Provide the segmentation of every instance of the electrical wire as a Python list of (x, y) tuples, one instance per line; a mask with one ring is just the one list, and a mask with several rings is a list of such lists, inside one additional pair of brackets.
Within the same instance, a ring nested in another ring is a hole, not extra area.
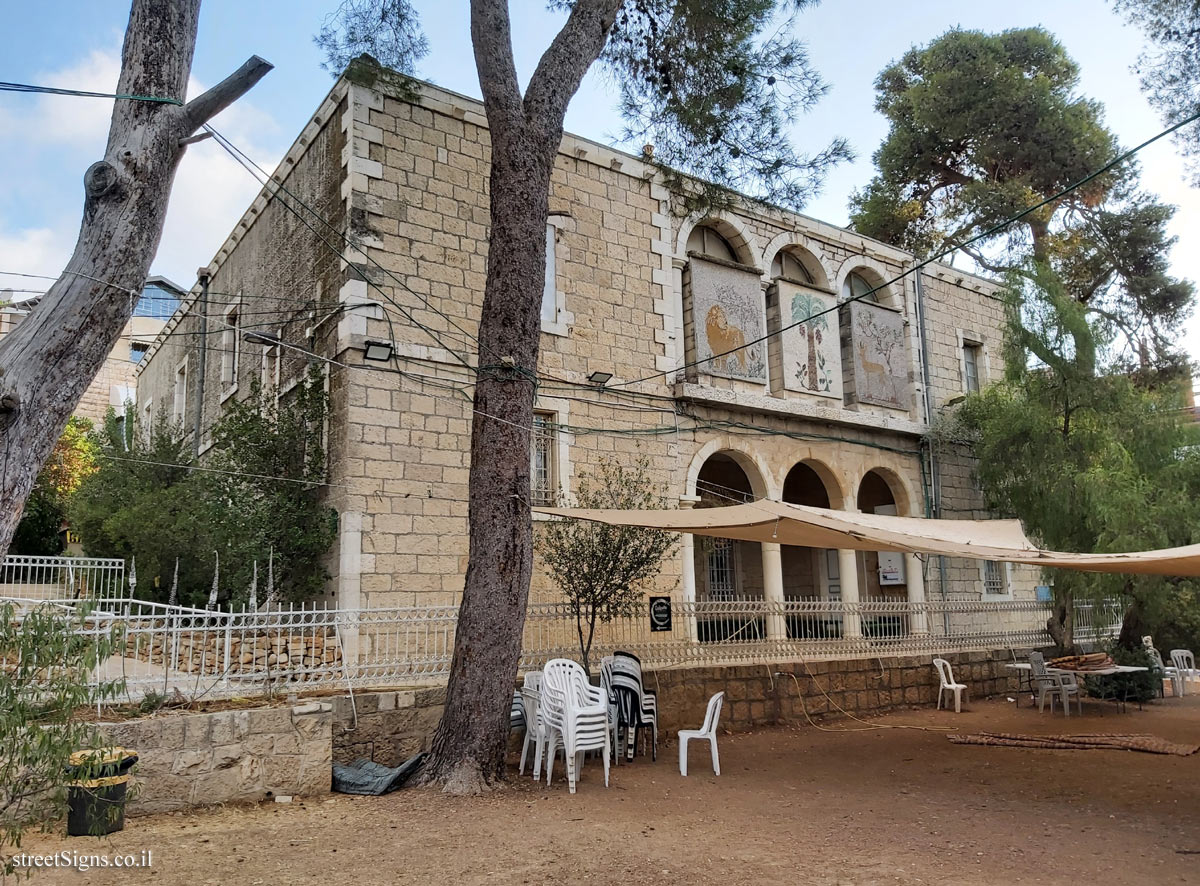
[(131, 100), (144, 102), (170, 104), (182, 106), (184, 102), (176, 98), (117, 93), (105, 93), (34, 85), (0, 81), (0, 91), (34, 94), (45, 94), (63, 96), (103, 98)]
[[(270, 198), (278, 201), (308, 228), (321, 242), (350, 267), (356, 267), (345, 254), (336, 248), (289, 203), (278, 196), (281, 191), (289, 196), (350, 247), (358, 249), (350, 240), (281, 183), (275, 180), (229, 140), (209, 124), (205, 124), (204, 129), (212, 134), (214, 140), (259, 182)], [(358, 271), (365, 283), (377, 291), (400, 311), (412, 325), (422, 330), (466, 367), (470, 367), (470, 361), (444, 343), (436, 332), (416, 319), (409, 311), (363, 273)], [(386, 268), (364, 252), (358, 250), (397, 283), (402, 289), (417, 298), (431, 310), (443, 317), (467, 339), (479, 344), (478, 340), (421, 295), (415, 293)], [(275, 190), (272, 194), (268, 185), (274, 185)]]
[(770, 339), (819, 317), (838, 311), (842, 305), (864, 299), (902, 280), (921, 269), (971, 245), (996, 234), (1025, 217), (1073, 192), (1129, 159), (1148, 146), (1200, 118), (1199, 111), (1181, 120), (1118, 156), (1103, 166), (1065, 188), (962, 242), (948, 247), (942, 251), (920, 261), (891, 279), (859, 295), (848, 298), (836, 305), (789, 324), (735, 348), (684, 364), (671, 370), (661, 371), (645, 377), (619, 383), (615, 386), (627, 386), (650, 381), (689, 369), (732, 354)]

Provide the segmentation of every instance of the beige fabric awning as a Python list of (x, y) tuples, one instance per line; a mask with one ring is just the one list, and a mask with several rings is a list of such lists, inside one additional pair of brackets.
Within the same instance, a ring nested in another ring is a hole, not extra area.
[(721, 507), (670, 510), (598, 510), (563, 508), (533, 508), (535, 512), (618, 525), (644, 527), (709, 536), (809, 547), (940, 554), (1096, 572), (1200, 577), (1200, 545), (1151, 551), (1108, 554), (1080, 554), (1040, 550), (1027, 538), (1017, 520), (956, 520), (915, 518), (841, 511), (763, 500)]

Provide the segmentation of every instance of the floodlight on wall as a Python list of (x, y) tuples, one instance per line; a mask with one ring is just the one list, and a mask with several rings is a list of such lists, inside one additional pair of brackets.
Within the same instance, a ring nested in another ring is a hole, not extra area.
[(612, 373), (600, 371), (594, 371), (588, 376), (588, 380), (594, 384), (600, 386), (602, 386), (612, 379), (613, 375)]
[(278, 346), (284, 344), (278, 336), (263, 332), (246, 332), (243, 336), (243, 340), (248, 343), (255, 344), (261, 344), (267, 346)]
[(394, 348), (392, 342), (387, 342), (372, 340), (368, 340), (364, 342), (364, 359), (372, 361), (384, 362), (389, 361), (392, 357)]

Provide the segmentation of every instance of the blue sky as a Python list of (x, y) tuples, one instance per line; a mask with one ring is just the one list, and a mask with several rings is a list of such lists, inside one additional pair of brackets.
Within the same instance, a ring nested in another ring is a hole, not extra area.
[[(873, 107), (873, 81), (879, 70), (913, 45), (925, 43), (954, 26), (992, 31), (1040, 24), (1056, 34), (1082, 68), (1081, 92), (1104, 103), (1108, 122), (1125, 146), (1137, 143), (1162, 128), (1130, 70), (1142, 46), (1142, 35), (1113, 14), (1106, 0), (1010, 0), (995, 5), (936, 0), (907, 4), (874, 0), (828, 0), (798, 20), (815, 65), (833, 88), (815, 111), (797, 120), (791, 136), (802, 149), (819, 149), (835, 134), (848, 138), (859, 159), (836, 170), (806, 213), (844, 225), (848, 195), (872, 176), (871, 155), (887, 131)], [(78, 229), (82, 170), (102, 155), (110, 107), (104, 100), (0, 94), (0, 169), (5, 170), (0, 196), (0, 270), (55, 274), (69, 255)], [(277, 66), (248, 97), (223, 114), (215, 124), (264, 166), (274, 166), (319, 104), (332, 82), (310, 37), (338, 0), (205, 0), (193, 70), (193, 93), (217, 81), (254, 53)], [(0, 0), (0, 19), (7, 37), (0, 79), (106, 91), (114, 89), (129, 4), (117, 0), (60, 0), (38, 4)], [(187, 286), (214, 253), (257, 191), (257, 184), (211, 141), (190, 147), (177, 179), (163, 241), (153, 269)], [(479, 93), (469, 41), (466, 0), (415, 0), (432, 49), (418, 73), (448, 88), (476, 97)], [(1180, 207), (1172, 231), (1180, 238), (1171, 257), (1176, 274), (1200, 281), (1200, 192), (1188, 185), (1173, 145), (1165, 139), (1142, 154), (1144, 185)], [(571, 105), (566, 128), (587, 137), (610, 142), (621, 127), (612, 95), (594, 70)], [(563, 19), (538, 0), (511, 0), (519, 71), (526, 78)], [(1200, 318), (1194, 318), (1185, 331), (1193, 356), (1200, 357)], [(0, 288), (31, 286), (12, 277), (0, 277)]]

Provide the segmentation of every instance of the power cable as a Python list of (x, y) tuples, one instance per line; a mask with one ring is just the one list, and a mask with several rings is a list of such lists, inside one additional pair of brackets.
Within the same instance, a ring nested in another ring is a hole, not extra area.
[[(212, 134), (214, 140), (255, 178), (273, 199), (277, 199), (290, 211), (323, 243), (350, 267), (354, 267), (367, 285), (374, 288), (386, 299), (393, 303), (413, 325), (421, 329), (466, 366), (470, 366), (469, 361), (448, 347), (432, 329), (417, 320), (377, 284), (367, 278), (343, 253), (338, 250), (305, 219), (303, 215), (278, 195), (282, 191), (352, 248), (359, 249), (346, 236), (282, 184), (278, 182), (228, 139), (208, 123), (203, 127)], [(430, 310), (441, 316), (462, 334), (465, 339), (479, 344), (478, 338), (465, 330), (459, 324), (424, 297), (412, 290), (383, 265), (362, 250), (357, 251), (395, 281), (398, 286), (419, 300)], [(274, 193), (269, 193), (268, 182), (275, 187)]]
[(1056, 201), (1100, 176), (1129, 159), (1148, 146), (1200, 118), (1200, 112), (1196, 112), (1165, 129), (1131, 149), (1119, 155), (1108, 163), (1053, 195), (1044, 199), (978, 234), (918, 262), (891, 279), (863, 293), (846, 299), (838, 304), (782, 327), (732, 349), (641, 378), (619, 383), (615, 386), (623, 387), (653, 380), (693, 368), (763, 342), (824, 315), (838, 311), (842, 305), (864, 299), (931, 264), (999, 232), (1023, 218)]
[(0, 91), (33, 94), (44, 94), (64, 96), (120, 99), (156, 103), (170, 104), (182, 106), (184, 102), (178, 99), (167, 97), (146, 96), (134, 94), (106, 93), (34, 85), (0, 81)]

